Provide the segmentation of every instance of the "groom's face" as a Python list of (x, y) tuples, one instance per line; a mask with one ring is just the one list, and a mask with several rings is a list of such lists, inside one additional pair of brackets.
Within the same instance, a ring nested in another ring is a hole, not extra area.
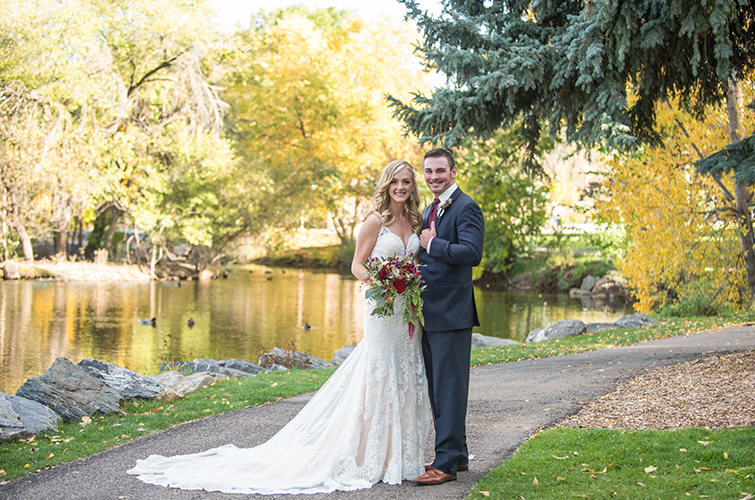
[(424, 176), (427, 186), (433, 193), (435, 197), (439, 196), (449, 187), (454, 184), (457, 171), (456, 167), (450, 168), (448, 161), (445, 157), (429, 157), (424, 160)]

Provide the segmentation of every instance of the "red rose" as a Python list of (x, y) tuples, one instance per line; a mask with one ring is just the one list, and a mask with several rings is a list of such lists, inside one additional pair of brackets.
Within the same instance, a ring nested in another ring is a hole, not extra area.
[(381, 268), (378, 275), (381, 280), (385, 280), (387, 279), (389, 274), (387, 269), (384, 267), (382, 268)]
[(394, 280), (393, 285), (397, 293), (401, 294), (402, 292), (403, 294), (406, 289), (406, 284), (403, 278), (396, 278), (398, 279)]

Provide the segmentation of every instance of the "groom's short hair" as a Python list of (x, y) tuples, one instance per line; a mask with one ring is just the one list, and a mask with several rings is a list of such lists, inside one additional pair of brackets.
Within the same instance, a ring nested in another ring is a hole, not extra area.
[(425, 153), (423, 160), (429, 157), (435, 158), (439, 157), (443, 157), (447, 159), (450, 168), (453, 169), (455, 166), (455, 162), (451, 152), (445, 149), (441, 148), (435, 148)]

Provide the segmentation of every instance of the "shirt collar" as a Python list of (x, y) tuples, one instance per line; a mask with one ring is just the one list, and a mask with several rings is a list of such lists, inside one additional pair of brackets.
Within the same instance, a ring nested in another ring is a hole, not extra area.
[(454, 183), (449, 187), (442, 193), (438, 197), (439, 200), (441, 205), (449, 199), (451, 198), (452, 194), (456, 191), (457, 187), (458, 186)]

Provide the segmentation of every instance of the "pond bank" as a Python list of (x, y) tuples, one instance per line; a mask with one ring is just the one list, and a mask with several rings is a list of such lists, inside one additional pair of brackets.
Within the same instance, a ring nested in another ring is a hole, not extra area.
[[(534, 259), (519, 270), (509, 273), (493, 273), (486, 271), (475, 281), (476, 285), (491, 290), (515, 290), (543, 293), (568, 293), (583, 287), (585, 277), (608, 277), (615, 286), (609, 291), (611, 295), (633, 303), (631, 295), (622, 282), (622, 278), (609, 263), (599, 260), (553, 264), (546, 260)], [(89, 262), (47, 261), (38, 261), (31, 264), (17, 263), (21, 279), (44, 279), (66, 281), (149, 281), (149, 275), (141, 271), (138, 266), (117, 263), (97, 264)], [(255, 260), (250, 264), (286, 268), (319, 269), (344, 274), (350, 274), (346, 263), (348, 253), (340, 246), (302, 248), (269, 255)], [(215, 267), (204, 272), (205, 276), (198, 275), (189, 263), (160, 263), (156, 269), (157, 281), (204, 279), (208, 280), (226, 276), (233, 267)]]
[[(632, 303), (633, 301), (614, 265), (594, 254), (584, 254), (580, 257), (574, 252), (574, 259), (567, 258), (552, 260), (547, 252), (518, 261), (510, 271), (495, 273), (486, 270), (475, 281), (475, 285), (491, 290), (506, 291), (527, 291), (541, 293), (568, 293), (574, 289), (580, 289), (586, 277), (607, 277), (617, 285), (610, 293)], [(255, 260), (255, 264), (277, 267), (295, 267), (313, 269), (325, 269), (346, 274), (350, 273), (350, 264), (353, 253), (340, 246), (329, 246), (325, 247), (306, 247), (275, 252)]]
[(88, 262), (69, 262), (65, 261), (57, 262), (42, 261), (29, 264), (21, 263), (17, 265), (20, 279), (31, 279), (61, 281), (108, 281), (141, 282), (150, 280), (149, 275), (144, 273), (135, 265), (130, 265), (110, 263), (106, 264), (96, 264)]

